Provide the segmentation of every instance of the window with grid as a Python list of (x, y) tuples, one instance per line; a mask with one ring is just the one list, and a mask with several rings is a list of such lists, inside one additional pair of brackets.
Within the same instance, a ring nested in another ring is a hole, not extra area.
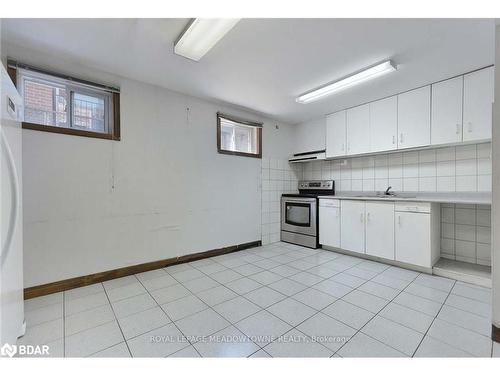
[(24, 128), (69, 134), (119, 140), (119, 96), (115, 93), (97, 86), (81, 83), (71, 79), (25, 69), (17, 69), (17, 85), (24, 101)]
[(217, 116), (217, 136), (218, 152), (220, 153), (254, 157), (260, 158), (262, 154), (261, 144), (262, 136), (262, 124), (244, 120), (238, 119), (234, 117), (218, 113)]

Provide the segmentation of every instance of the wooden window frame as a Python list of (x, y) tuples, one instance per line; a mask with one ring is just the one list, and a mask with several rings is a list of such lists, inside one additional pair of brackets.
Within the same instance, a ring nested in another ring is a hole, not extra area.
[[(256, 158), (262, 159), (262, 128), (263, 124), (246, 120), (233, 116), (224, 114), (224, 113), (217, 112), (217, 149), (218, 153), (223, 154), (236, 156), (240, 156)], [(221, 118), (223, 118), (243, 125), (256, 127), (257, 133), (257, 147), (258, 153), (251, 153), (225, 150), (221, 148)]]
[[(109, 131), (105, 133), (89, 131), (80, 129), (60, 127), (39, 124), (28, 122), (22, 122), (22, 128), (24, 129), (78, 136), (117, 141), (121, 141), (120, 122), (120, 93), (115, 90), (111, 92), (112, 100), (112, 106), (111, 111), (113, 121), (108, 124), (109, 128)], [(59, 75), (54, 73), (36, 69), (45, 74), (70, 79), (78, 83), (90, 84), (97, 88), (101, 88), (105, 91), (104, 86), (90, 82), (71, 77)], [(7, 71), (16, 88), (18, 84), (17, 79), (18, 75), (17, 69), (11, 61), (8, 65)]]

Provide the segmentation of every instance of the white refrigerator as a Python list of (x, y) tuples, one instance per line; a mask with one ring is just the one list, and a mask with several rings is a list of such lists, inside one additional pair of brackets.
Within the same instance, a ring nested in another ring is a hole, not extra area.
[(17, 338), (23, 335), (25, 330), (23, 290), (23, 245), (22, 222), (22, 140), (21, 123), (23, 115), (22, 100), (4, 66), (0, 62), (1, 76), (1, 118), (0, 141), (0, 225), (1, 229), (0, 234), (1, 247), (0, 260), (0, 347), (6, 343), (11, 344), (16, 344)]

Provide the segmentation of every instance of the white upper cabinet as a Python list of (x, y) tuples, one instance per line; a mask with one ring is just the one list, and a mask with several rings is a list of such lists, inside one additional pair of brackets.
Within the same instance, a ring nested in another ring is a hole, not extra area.
[(492, 67), (464, 75), (463, 118), (463, 123), (464, 127), (463, 136), (463, 141), (473, 141), (477, 140), (490, 139), (492, 135), (492, 106), (494, 95), (494, 68)]
[(347, 110), (346, 120), (347, 136), (347, 155), (352, 155), (370, 152), (370, 140), (369, 136), (370, 118), (370, 107), (368, 103), (367, 104), (352, 108)]
[(302, 123), (297, 125), (295, 129), (295, 142), (293, 154), (308, 152), (319, 151), (325, 149), (325, 118), (315, 119), (315, 120)]
[[(467, 74), (366, 104), (331, 114), (326, 117), (326, 158), (330, 158), (396, 150), (458, 143), (490, 140), (492, 136), (492, 105), (494, 97), (494, 67), (489, 67)], [(305, 130), (298, 142), (307, 143), (312, 136)], [(319, 134), (314, 133), (314, 139), (322, 139)]]
[(346, 155), (346, 111), (345, 110), (331, 114), (326, 117), (326, 157), (329, 158), (333, 157)]
[(398, 95), (398, 149), (427, 146), (430, 144), (430, 119), (431, 93), (430, 86), (426, 86), (421, 88), (417, 89)]
[(431, 144), (436, 145), (460, 142), (462, 141), (462, 111), (463, 89), (463, 76), (440, 82), (432, 85), (432, 105), (431, 128)]
[(370, 108), (369, 112), (370, 114), (370, 152), (376, 152), (392, 150), (397, 149), (396, 137), (397, 139), (397, 96), (393, 96), (388, 98), (376, 101), (369, 104)]

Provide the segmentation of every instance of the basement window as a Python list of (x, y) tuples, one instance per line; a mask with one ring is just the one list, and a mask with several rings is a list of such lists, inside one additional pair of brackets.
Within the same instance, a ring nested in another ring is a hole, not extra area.
[(35, 68), (9, 62), (9, 73), (14, 80), (23, 98), (24, 114), (23, 128), (27, 129), (106, 139), (120, 140), (120, 132), (119, 91), (113, 88), (70, 77), (48, 72)]
[(239, 119), (235, 117), (219, 113), (217, 113), (217, 141), (218, 153), (225, 154), (262, 158), (262, 124), (245, 120)]

